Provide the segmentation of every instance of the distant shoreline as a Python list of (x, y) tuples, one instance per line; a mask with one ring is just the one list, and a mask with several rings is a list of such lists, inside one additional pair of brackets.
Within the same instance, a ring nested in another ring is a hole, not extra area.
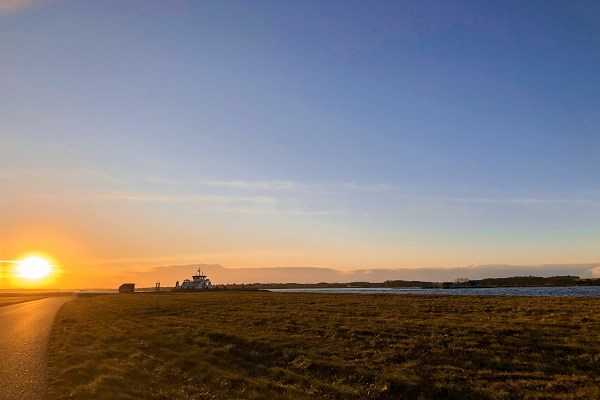
[[(216, 290), (241, 290), (245, 291), (279, 289), (317, 289), (366, 288), (385, 288), (389, 289), (400, 288), (425, 289), (438, 289), (443, 288), (447, 289), (488, 288), (514, 288), (557, 287), (579, 287), (600, 286), (600, 278), (590, 278), (582, 279), (576, 276), (537, 277), (532, 276), (517, 276), (504, 278), (488, 278), (476, 280), (458, 279), (452, 282), (388, 280), (383, 282), (365, 282), (361, 281), (351, 282), (340, 282), (330, 283), (326, 282), (316, 283), (261, 283), (227, 284), (214, 284)], [(114, 293), (119, 292), (117, 288), (60, 289), (40, 289), (16, 288), (14, 289), (0, 289), (0, 294), (35, 293)], [(155, 287), (141, 287), (136, 289), (136, 292), (155, 292)], [(162, 287), (160, 292), (171, 291), (173, 287)]]

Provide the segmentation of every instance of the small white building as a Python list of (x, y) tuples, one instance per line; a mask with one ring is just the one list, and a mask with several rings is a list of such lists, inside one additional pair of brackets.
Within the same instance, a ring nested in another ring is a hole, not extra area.
[(201, 270), (198, 268), (198, 274), (192, 276), (192, 280), (186, 279), (181, 284), (177, 280), (174, 290), (203, 290), (212, 289), (213, 287), (210, 281), (206, 275), (202, 274)]

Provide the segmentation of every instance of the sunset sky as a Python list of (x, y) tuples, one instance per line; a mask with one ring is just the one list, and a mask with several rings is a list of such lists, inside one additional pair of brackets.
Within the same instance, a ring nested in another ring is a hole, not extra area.
[(48, 285), (55, 287), (112, 286), (122, 281), (122, 271), (144, 272), (161, 265), (204, 263), (235, 267), (325, 267), (343, 270), (382, 268), (436, 268), (488, 264), (522, 265), (600, 263), (600, 4), (593, 1), (242, 1), (48, 1), (0, 0), (0, 261), (0, 286), (16, 286), (10, 278), (13, 262), (33, 251), (47, 255), (60, 271)]

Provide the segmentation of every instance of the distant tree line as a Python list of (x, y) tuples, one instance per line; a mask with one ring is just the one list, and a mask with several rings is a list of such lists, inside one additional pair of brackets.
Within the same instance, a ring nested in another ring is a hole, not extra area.
[(567, 276), (542, 277), (530, 276), (519, 276), (503, 278), (487, 278), (479, 280), (471, 280), (462, 278), (452, 282), (444, 282), (441, 287), (448, 288), (481, 287), (550, 287), (573, 286), (600, 286), (600, 279), (581, 279), (580, 277), (567, 275)]
[(453, 287), (537, 287), (560, 286), (600, 286), (600, 278), (581, 279), (579, 276), (566, 276), (545, 277), (527, 276), (519, 276), (503, 278), (487, 278), (479, 280), (458, 279), (454, 282), (447, 282), (441, 283), (437, 282), (423, 281), (387, 280), (383, 282), (371, 282), (359, 281), (344, 283), (329, 283), (325, 282), (315, 283), (259, 283), (218, 285), (219, 287), (235, 289), (291, 289), (314, 288), (428, 288)]
[(481, 282), (483, 286), (502, 287), (511, 287), (526, 286), (530, 287), (559, 286), (600, 286), (600, 279), (582, 279), (577, 276), (559, 276), (551, 277), (519, 276), (518, 277), (500, 278), (491, 278), (483, 279), (476, 282)]

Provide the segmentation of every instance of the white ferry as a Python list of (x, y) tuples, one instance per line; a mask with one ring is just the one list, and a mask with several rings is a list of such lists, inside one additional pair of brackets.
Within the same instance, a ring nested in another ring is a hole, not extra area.
[(175, 286), (174, 291), (197, 290), (203, 290), (214, 289), (212, 284), (205, 274), (202, 273), (200, 269), (197, 269), (197, 275), (192, 275), (192, 280), (186, 279), (180, 284), (178, 280)]

